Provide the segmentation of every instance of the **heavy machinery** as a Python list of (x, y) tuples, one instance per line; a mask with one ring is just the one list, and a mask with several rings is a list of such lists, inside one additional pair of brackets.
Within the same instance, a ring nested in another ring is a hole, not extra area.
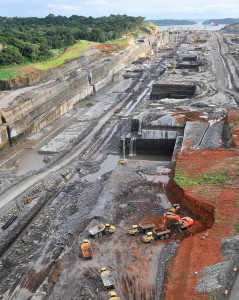
[(120, 298), (119, 298), (117, 293), (114, 291), (110, 291), (108, 294), (108, 300), (120, 300)]
[(163, 223), (164, 227), (167, 227), (169, 222), (170, 223), (173, 224), (178, 227), (176, 228), (182, 229), (180, 230), (186, 229), (190, 226), (193, 225), (193, 219), (187, 216), (182, 218), (178, 215), (171, 212), (167, 212), (163, 214)]
[(93, 252), (92, 249), (91, 245), (89, 240), (85, 239), (81, 245), (81, 248), (82, 254), (85, 259), (91, 259), (92, 257)]
[(150, 232), (149, 232), (145, 235), (142, 237), (142, 241), (146, 243), (153, 243), (155, 239), (159, 239), (163, 240), (169, 238), (171, 233), (170, 229), (158, 227), (159, 228), (155, 228)]
[(150, 243), (154, 242), (155, 239), (160, 239), (162, 240), (170, 237), (171, 231), (168, 227), (172, 225), (176, 226), (180, 231), (186, 229), (193, 224), (193, 219), (187, 216), (182, 218), (178, 215), (171, 212), (167, 212), (163, 214), (163, 216), (162, 220), (163, 226), (155, 228), (153, 230), (142, 237), (142, 241), (147, 242), (145, 243)]
[(180, 212), (180, 204), (175, 204), (168, 210), (171, 212), (176, 214)]
[(103, 284), (106, 288), (113, 288), (113, 287), (115, 283), (114, 277), (113, 276), (110, 270), (108, 270), (104, 267), (102, 267), (99, 271)]
[(115, 232), (115, 227), (110, 225), (109, 223), (105, 224), (105, 225), (101, 223), (102, 224), (99, 224), (89, 229), (89, 233), (95, 238), (101, 237), (104, 234), (111, 234)]
[(136, 225), (132, 225), (132, 226), (128, 231), (128, 232), (130, 235), (134, 235), (136, 236), (140, 234), (140, 233), (147, 232), (151, 231), (154, 227), (156, 227), (155, 223), (150, 221), (145, 221), (147, 222), (141, 222), (140, 224)]

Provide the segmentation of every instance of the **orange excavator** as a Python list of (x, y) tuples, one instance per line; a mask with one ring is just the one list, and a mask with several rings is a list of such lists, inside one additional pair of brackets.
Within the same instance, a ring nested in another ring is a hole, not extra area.
[(194, 223), (193, 219), (187, 216), (182, 218), (178, 215), (171, 212), (167, 212), (163, 214), (163, 223), (164, 227), (168, 227), (170, 224), (174, 224), (175, 225), (180, 229), (186, 229)]
[(189, 226), (193, 225), (193, 219), (187, 216), (182, 218), (178, 215), (171, 212), (167, 212), (163, 214), (163, 216), (162, 221), (163, 225), (156, 228), (153, 228), (152, 230), (142, 237), (142, 241), (146, 243), (150, 243), (154, 242), (155, 239), (160, 239), (162, 240), (170, 237), (171, 233), (170, 225), (173, 225), (177, 227), (179, 231), (186, 230)]

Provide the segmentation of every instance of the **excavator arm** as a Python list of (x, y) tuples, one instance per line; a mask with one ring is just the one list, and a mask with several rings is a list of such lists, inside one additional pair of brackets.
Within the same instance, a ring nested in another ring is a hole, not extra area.
[(171, 212), (167, 212), (163, 214), (163, 220), (162, 220), (165, 227), (168, 220), (169, 221), (175, 223), (175, 225), (177, 225), (181, 222), (181, 218), (178, 215)]
[(180, 229), (185, 229), (192, 225), (193, 225), (194, 222), (192, 218), (188, 217), (179, 218), (181, 217), (171, 212), (167, 212), (163, 214), (163, 224), (165, 228), (167, 224), (166, 223), (167, 221), (172, 222), (176, 225), (179, 225)]

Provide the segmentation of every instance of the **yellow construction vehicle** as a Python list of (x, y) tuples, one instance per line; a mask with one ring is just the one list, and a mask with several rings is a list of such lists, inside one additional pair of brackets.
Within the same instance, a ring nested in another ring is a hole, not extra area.
[(113, 276), (110, 270), (109, 271), (106, 267), (102, 267), (99, 271), (103, 284), (106, 288), (113, 288), (113, 287), (115, 283), (114, 277)]
[(92, 258), (92, 254), (93, 254), (92, 248), (89, 240), (85, 239), (81, 245), (81, 248), (83, 256), (85, 259), (90, 258), (88, 259)]
[(145, 235), (142, 237), (142, 241), (146, 243), (153, 243), (155, 239), (158, 239), (163, 240), (169, 238), (171, 233), (170, 229), (158, 227), (159, 228), (155, 228), (150, 232), (149, 232)]
[(155, 222), (150, 221), (146, 221), (144, 222), (139, 223), (141, 224), (136, 225), (132, 225), (132, 226), (128, 231), (128, 232), (130, 235), (134, 235), (136, 236), (143, 232), (147, 232), (152, 231), (153, 228), (157, 226), (153, 223)]
[(95, 238), (101, 237), (104, 234), (111, 234), (115, 232), (115, 227), (110, 225), (109, 223), (105, 224), (105, 225), (101, 223), (102, 224), (99, 224), (89, 229), (89, 231), (90, 235), (91, 235)]
[(179, 204), (175, 204), (168, 210), (171, 212), (176, 214), (180, 212), (180, 205)]
[(108, 294), (108, 299), (111, 300), (120, 300), (120, 297), (119, 299), (118, 294), (114, 291), (110, 291)]
[(116, 232), (115, 231), (115, 227), (107, 223), (108, 224), (105, 224), (104, 234), (108, 234)]
[(168, 227), (173, 224), (176, 228), (181, 231), (186, 229), (194, 223), (193, 219), (187, 216), (182, 218), (178, 215), (171, 212), (167, 212), (163, 214), (162, 222), (162, 226), (153, 229), (153, 230), (142, 237), (142, 241), (146, 243), (150, 243), (154, 242), (155, 239), (159, 239), (163, 240), (169, 238), (171, 233), (171, 231)]

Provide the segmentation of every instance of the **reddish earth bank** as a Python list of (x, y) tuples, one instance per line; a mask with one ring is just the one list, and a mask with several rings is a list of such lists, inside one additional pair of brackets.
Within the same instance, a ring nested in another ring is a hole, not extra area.
[[(171, 182), (171, 188), (177, 197), (181, 199), (181, 204), (190, 209), (195, 219), (199, 219), (204, 225), (204, 231), (183, 240), (176, 255), (170, 262), (165, 287), (165, 300), (184, 299), (184, 300), (199, 299), (208, 299), (208, 295), (199, 294), (196, 289), (198, 279), (202, 277), (204, 268), (224, 260), (223, 255), (220, 250), (221, 244), (221, 239), (235, 234), (235, 226), (238, 221), (239, 206), (237, 205), (239, 201), (239, 155), (238, 151), (230, 150), (217, 150), (200, 151), (194, 150), (181, 153), (178, 157), (175, 169), (175, 175), (179, 174), (187, 180), (183, 181), (177, 181), (177, 176)], [(206, 238), (202, 239), (206, 232), (208, 234)], [(191, 177), (196, 179), (190, 182)], [(181, 185), (180, 187), (175, 181)]]

